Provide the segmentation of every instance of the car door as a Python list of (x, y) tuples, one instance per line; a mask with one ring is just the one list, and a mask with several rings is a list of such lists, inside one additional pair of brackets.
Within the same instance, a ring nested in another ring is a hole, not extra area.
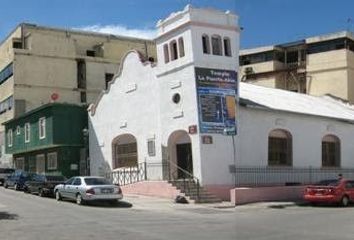
[(351, 181), (347, 181), (346, 184), (346, 191), (349, 196), (350, 200), (353, 201), (354, 201), (354, 181), (350, 180)]
[(81, 183), (81, 178), (77, 177), (73, 182), (72, 187), (70, 190), (70, 198), (75, 199), (76, 199), (76, 193), (78, 192), (82, 182)]
[(69, 197), (70, 195), (70, 190), (72, 186), (72, 184), (75, 179), (73, 176), (72, 178), (71, 178), (64, 183), (62, 188), (60, 189), (59, 190), (60, 194), (64, 197)]

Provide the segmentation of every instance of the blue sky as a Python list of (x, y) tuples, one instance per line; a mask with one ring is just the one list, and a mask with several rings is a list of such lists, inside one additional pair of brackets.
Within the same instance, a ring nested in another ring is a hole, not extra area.
[(236, 12), (240, 18), (240, 24), (244, 29), (241, 36), (241, 47), (244, 48), (288, 42), (311, 36), (344, 30), (354, 30), (354, 0), (348, 0), (227, 0), (16, 0), (1, 0), (0, 10), (1, 14), (0, 21), (0, 39), (2, 39), (21, 22), (28, 22), (40, 25), (51, 26), (63, 28), (77, 28), (136, 36), (153, 37), (155, 33), (154, 27), (157, 20), (168, 16), (171, 12), (181, 10), (188, 2), (197, 7), (212, 7)]

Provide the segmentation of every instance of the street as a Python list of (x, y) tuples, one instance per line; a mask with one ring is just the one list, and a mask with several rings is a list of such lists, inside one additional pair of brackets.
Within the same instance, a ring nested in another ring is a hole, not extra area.
[(140, 239), (148, 240), (171, 239), (181, 240), (185, 239), (254, 240), (295, 240), (302, 239), (311, 240), (354, 239), (354, 206), (344, 208), (333, 206), (321, 206), (315, 207), (290, 203), (261, 203), (239, 206), (235, 208), (218, 208), (212, 205), (174, 204), (170, 200), (133, 196), (126, 196), (124, 201), (113, 207), (104, 204), (84, 206), (78, 206), (73, 202), (58, 202), (53, 199), (45, 198), (5, 189), (0, 186), (0, 226), (1, 240), (36, 240), (47, 239), (112, 239), (127, 240)]
[(185, 205), (173, 203), (169, 200), (134, 197), (126, 197), (123, 202), (113, 207), (102, 204), (98, 206), (91, 205), (87, 206), (79, 206), (72, 202), (66, 201), (58, 202), (54, 199), (48, 198), (41, 198), (35, 195), (31, 195), (0, 187), (0, 240), (15, 240), (68, 239), (72, 240), (89, 239), (113, 239), (126, 240), (141, 239), (148, 240), (171, 239), (223, 239), (227, 240), (236, 239), (236, 218), (235, 209), (219, 209), (191, 204)]

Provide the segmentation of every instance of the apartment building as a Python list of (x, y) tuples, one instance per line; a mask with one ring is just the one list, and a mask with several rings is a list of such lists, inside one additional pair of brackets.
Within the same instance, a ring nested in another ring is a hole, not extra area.
[(270, 46), (266, 46), (250, 49), (245, 49), (240, 51), (240, 77), (241, 81), (268, 87), (283, 89), (318, 96), (329, 94), (354, 104), (354, 34), (345, 31), (326, 35), (312, 37), (293, 42)]
[[(156, 58), (156, 49), (154, 41), (113, 35), (53, 28), (24, 23), (14, 29), (0, 44), (0, 139), (3, 139), (3, 132), (4, 128), (1, 124), (49, 102), (57, 102), (74, 104), (87, 105), (95, 100), (101, 91), (107, 88), (108, 84), (118, 70), (121, 59), (130, 49), (138, 49), (142, 54), (142, 58), (152, 60)], [(0, 157), (0, 165), (4, 163), (4, 159)], [(3, 154), (4, 146), (1, 151)]]

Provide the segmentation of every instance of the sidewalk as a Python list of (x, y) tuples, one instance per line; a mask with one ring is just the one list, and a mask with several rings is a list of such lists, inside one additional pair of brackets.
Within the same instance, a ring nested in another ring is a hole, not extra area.
[(134, 209), (146, 209), (165, 210), (182, 209), (180, 208), (187, 209), (203, 208), (226, 209), (235, 209), (235, 206), (232, 205), (231, 202), (226, 202), (207, 204), (196, 204), (192, 202), (191, 202), (187, 204), (176, 203), (171, 199), (152, 197), (147, 196), (130, 194), (126, 194), (123, 199), (122, 201), (128, 202), (132, 204)]

